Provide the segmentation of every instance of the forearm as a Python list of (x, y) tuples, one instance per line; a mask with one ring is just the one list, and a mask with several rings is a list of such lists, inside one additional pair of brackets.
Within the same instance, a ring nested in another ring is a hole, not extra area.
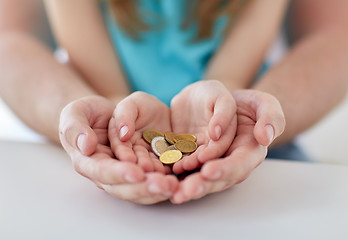
[(95, 94), (95, 91), (88, 87), (81, 77), (66, 65), (59, 64), (54, 58), (53, 54), (35, 39), (24, 33), (3, 33), (0, 42), (0, 70), (1, 74), (0, 81), (0, 93), (3, 99), (26, 124), (38, 132), (45, 135), (50, 139), (59, 142), (58, 134), (59, 116), (62, 109), (65, 105), (75, 99), (85, 96)]
[(282, 106), (287, 124), (285, 131), (277, 140), (276, 143), (284, 143), (292, 139), (297, 135), (318, 121), (337, 105), (346, 94), (348, 85), (348, 34), (340, 29), (326, 29), (309, 34), (296, 44), (285, 59), (267, 73), (253, 88), (270, 93), (276, 97), (280, 102)]
[(220, 81), (230, 90), (243, 89), (249, 87), (261, 64), (278, 31), (289, 0), (273, 1), (267, 1), (257, 0), (250, 2), (240, 17), (237, 22), (226, 36), (224, 42), (212, 58), (207, 67), (205, 79), (215, 79)]
[(51, 27), (58, 45), (66, 50), (69, 54), (70, 62), (81, 75), (84, 79), (95, 91), (104, 96), (112, 98), (116, 95), (128, 95), (130, 91), (128, 84), (121, 65), (100, 11), (99, 1), (91, 0), (76, 0), (72, 1), (50, 0), (46, 0), (45, 4)]

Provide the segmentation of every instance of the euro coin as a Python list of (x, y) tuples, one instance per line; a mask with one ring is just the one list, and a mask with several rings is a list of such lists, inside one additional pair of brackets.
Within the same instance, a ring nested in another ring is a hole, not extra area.
[(151, 145), (153, 151), (157, 156), (161, 156), (161, 154), (165, 152), (169, 146), (169, 145), (165, 139), (163, 138), (165, 137), (158, 136), (160, 137), (156, 137), (152, 140)]
[(142, 135), (143, 135), (143, 137), (146, 141), (146, 143), (147, 141), (150, 145), (152, 141), (155, 137), (161, 136), (162, 137), (165, 135), (161, 132), (156, 130), (147, 129), (149, 130), (145, 130)]
[(165, 138), (168, 143), (173, 144), (174, 144), (174, 138), (176, 135), (175, 133), (171, 132), (166, 132), (164, 135)]
[(196, 136), (192, 135), (193, 134), (182, 133), (180, 134), (176, 134), (174, 138), (174, 143), (179, 141), (182, 140), (188, 140), (194, 142), (196, 142), (197, 139)]
[(165, 164), (170, 164), (174, 163), (178, 161), (182, 158), (182, 153), (178, 150), (171, 150), (164, 152), (160, 157), (160, 161)]
[(195, 151), (197, 147), (197, 144), (195, 142), (188, 140), (179, 140), (181, 141), (177, 141), (174, 146), (175, 146), (175, 148), (183, 153), (191, 153)]

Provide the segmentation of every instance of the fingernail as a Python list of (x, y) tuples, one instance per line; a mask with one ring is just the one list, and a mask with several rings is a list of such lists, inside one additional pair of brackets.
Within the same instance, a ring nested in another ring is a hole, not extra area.
[(222, 130), (220, 126), (218, 124), (215, 128), (216, 139), (218, 140), (220, 138)]
[(120, 139), (121, 139), (127, 134), (129, 130), (128, 126), (124, 125), (126, 126), (123, 126), (120, 130)]
[(81, 153), (84, 149), (86, 137), (87, 137), (86, 134), (80, 134), (78, 137), (77, 142), (77, 146), (80, 152), (81, 150)]
[(274, 137), (274, 130), (272, 126), (270, 125), (266, 125), (265, 127), (266, 131), (269, 144), (273, 141)]

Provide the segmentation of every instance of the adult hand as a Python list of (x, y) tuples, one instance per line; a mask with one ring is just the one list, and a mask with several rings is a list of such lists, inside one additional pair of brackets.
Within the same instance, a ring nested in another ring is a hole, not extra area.
[(173, 203), (177, 204), (194, 199), (198, 199), (210, 193), (222, 191), (245, 180), (254, 169), (264, 160), (267, 153), (267, 148), (273, 141), (277, 137), (284, 131), (285, 125), (285, 119), (279, 102), (272, 96), (266, 93), (254, 90), (240, 90), (233, 93), (237, 106), (238, 123), (236, 136), (224, 157), (211, 161), (206, 162), (203, 166), (200, 171), (188, 176), (180, 183), (179, 188), (175, 194), (171, 199)]
[(96, 185), (115, 197), (140, 204), (151, 204), (168, 199), (177, 188), (177, 179), (173, 176), (156, 173), (145, 173), (141, 167), (131, 162), (122, 162), (116, 159), (110, 148), (108, 138), (108, 127), (110, 119), (114, 110), (114, 104), (108, 100), (104, 98), (96, 96), (91, 96), (79, 99), (69, 104), (63, 109), (60, 119), (60, 139), (63, 146), (71, 158), (74, 167), (77, 172), (94, 182)]
[(194, 83), (182, 90), (178, 95), (174, 97), (171, 103), (171, 120), (174, 133), (189, 133), (197, 136), (197, 143), (198, 147), (196, 151), (174, 164), (173, 171), (178, 174), (198, 168), (207, 161), (213, 159), (220, 157), (226, 152), (234, 138), (236, 131), (237, 121), (235, 100), (229, 91), (225, 88), (223, 84), (218, 81), (212, 80), (207, 80)]

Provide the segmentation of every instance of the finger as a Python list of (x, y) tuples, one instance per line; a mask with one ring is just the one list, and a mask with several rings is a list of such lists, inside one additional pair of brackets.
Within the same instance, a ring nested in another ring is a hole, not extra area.
[(202, 186), (202, 179), (200, 178), (198, 173), (195, 173), (186, 177), (184, 180), (180, 182), (178, 190), (176, 192), (171, 199), (170, 199), (173, 204), (180, 204), (189, 200), (194, 196), (201, 195), (204, 191), (204, 186)]
[(150, 157), (152, 161), (154, 167), (154, 171), (157, 172), (159, 172), (165, 174), (171, 174), (171, 168), (169, 166), (165, 167), (155, 154), (151, 153), (150, 152)]
[(82, 108), (73, 104), (69, 104), (62, 110), (60, 118), (59, 131), (60, 139), (64, 148), (66, 149), (69, 154), (76, 149), (86, 156), (93, 154), (95, 150), (98, 142), (98, 138), (93, 130), (89, 121)]
[(199, 152), (197, 152), (199, 162), (203, 164), (204, 163), (208, 161), (222, 156), (227, 150), (230, 146), (236, 134), (237, 122), (237, 118), (235, 117), (233, 121), (231, 123), (225, 134), (217, 141), (210, 140), (206, 145), (202, 146), (202, 150)]
[(285, 128), (285, 118), (280, 104), (272, 95), (268, 95), (264, 97), (262, 102), (260, 101), (259, 109), (258, 107), (256, 118), (257, 116), (254, 132), (255, 137), (258, 142), (263, 145), (266, 146), (270, 145), (273, 141), (276, 138), (282, 134)]
[(254, 108), (253, 110), (256, 114), (256, 122), (254, 130), (254, 135), (259, 144), (266, 146), (270, 145), (276, 137), (281, 135), (285, 128), (285, 118), (280, 104), (278, 100), (273, 96), (269, 94), (263, 92), (252, 90), (243, 90), (239, 91), (236, 91), (233, 95), (235, 98), (238, 105), (238, 102), (243, 102)]
[(200, 172), (195, 173), (187, 177), (181, 182), (177, 191), (171, 199), (172, 203), (178, 204), (195, 199), (201, 198), (208, 194), (225, 190), (226, 189), (245, 180), (250, 175), (251, 171), (261, 163), (265, 157), (267, 151), (265, 147), (254, 143), (258, 146), (238, 148), (229, 156), (225, 158), (207, 162), (202, 168)]
[(152, 172), (154, 171), (154, 167), (152, 159), (151, 159), (149, 151), (143, 146), (137, 145), (133, 147), (134, 152), (137, 159), (137, 164), (146, 172)]
[(128, 161), (133, 163), (137, 163), (137, 158), (133, 150), (133, 144), (129, 141), (124, 142), (120, 140), (119, 136), (119, 132), (116, 127), (114, 127), (116, 124), (116, 120), (117, 119), (113, 118), (110, 121), (108, 135), (109, 133), (110, 146), (116, 157), (118, 159), (121, 161)]
[(162, 201), (166, 200), (173, 195), (177, 188), (178, 183), (177, 179), (173, 176), (169, 175), (165, 175), (158, 173), (150, 173), (146, 175), (146, 179), (143, 183), (130, 184), (108, 185), (102, 185), (103, 188), (110, 194), (116, 197), (124, 200), (128, 200), (136, 203), (145, 204), (151, 204)]
[(177, 162), (173, 164), (173, 165), (172, 169), (173, 173), (178, 174), (180, 174), (185, 171), (184, 167), (183, 166), (183, 160), (181, 160)]
[(200, 167), (201, 165), (201, 164), (198, 159), (199, 153), (201, 151), (202, 147), (201, 145), (195, 152), (187, 156), (185, 156), (179, 161), (173, 164), (173, 172), (176, 174), (180, 174), (186, 171), (190, 171)]
[(198, 153), (197, 151), (199, 162), (203, 164), (204, 163), (212, 159), (214, 159), (222, 156), (227, 150), (230, 146), (235, 136), (237, 128), (237, 119), (236, 115), (235, 115), (230, 122), (228, 127), (225, 131), (225, 134), (217, 141), (210, 140), (207, 144), (206, 143)]
[(130, 99), (126, 98), (117, 105), (113, 115), (114, 120), (114, 126), (116, 130), (116, 135), (121, 141), (125, 142), (129, 140), (133, 135), (135, 131), (135, 123), (138, 117), (139, 113), (138, 107), (136, 103)]
[(75, 155), (73, 159), (73, 164), (76, 171), (80, 174), (95, 182), (103, 184), (112, 184), (133, 183), (137, 183), (145, 180), (145, 174), (143, 170), (135, 164), (127, 162), (121, 162), (111, 158), (107, 154), (97, 153), (89, 157), (81, 155)]
[(216, 102), (214, 106), (213, 115), (209, 123), (208, 129), (210, 138), (214, 141), (218, 141), (220, 138), (225, 132), (228, 127), (229, 127), (230, 123), (235, 116), (236, 112), (236, 107), (235, 102), (231, 94), (227, 94), (217, 98)]
[(164, 165), (166, 166), (162, 166), (164, 167), (164, 171), (165, 173), (163, 174), (169, 175), (173, 173), (171, 166), (167, 165)]
[(267, 147), (260, 145), (254, 140), (254, 143), (247, 146), (243, 146), (235, 149), (229, 156), (212, 161), (210, 161), (203, 165), (201, 172), (203, 178), (207, 180), (214, 181), (219, 181), (223, 180), (228, 182), (232, 184), (238, 183), (242, 181), (247, 178), (252, 171), (254, 169), (265, 159), (267, 152)]
[(208, 194), (216, 192), (225, 190), (228, 186), (229, 187), (227, 183), (223, 181), (216, 182), (208, 181), (202, 178), (201, 173), (197, 172), (185, 178), (180, 184), (178, 189), (171, 199), (170, 199), (172, 203), (176, 204), (180, 204), (187, 201), (199, 199), (207, 195)]

